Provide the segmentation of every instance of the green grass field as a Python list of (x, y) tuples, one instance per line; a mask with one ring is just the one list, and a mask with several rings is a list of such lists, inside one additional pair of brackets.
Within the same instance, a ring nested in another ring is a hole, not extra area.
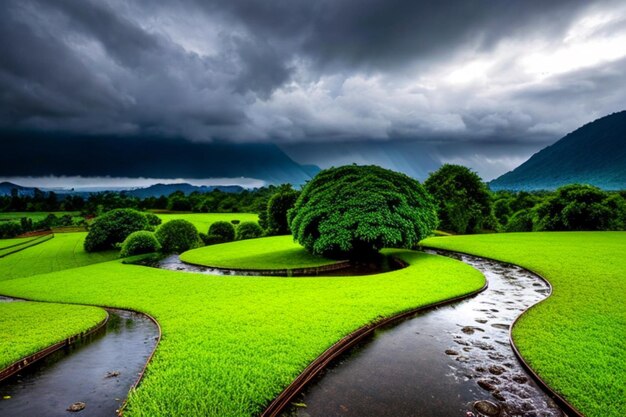
[(626, 416), (626, 232), (581, 232), (555, 233), (519, 233), (429, 238), (422, 243), (426, 246), (464, 252), (517, 264), (540, 274), (554, 286), (552, 296), (523, 315), (513, 330), (514, 340), (523, 356), (546, 382), (588, 417)]
[(7, 256), (0, 259), (0, 281), (26, 276), (62, 270), (115, 259), (120, 256), (117, 251), (112, 251), (92, 253), (86, 253), (83, 248), (83, 244), (86, 233), (80, 233), (56, 234), (53, 239), (46, 242)]
[(164, 213), (155, 213), (164, 223), (170, 220), (177, 219), (183, 219), (192, 223), (198, 230), (198, 232), (207, 233), (210, 225), (216, 221), (226, 221), (239, 220), (240, 222), (251, 221), (258, 221), (258, 215), (250, 213)]
[(95, 307), (59, 304), (28, 302), (0, 302), (0, 370), (16, 361), (94, 326), (106, 317), (106, 313), (103, 309)]
[(225, 244), (202, 247), (181, 254), (181, 260), (195, 264), (223, 268), (254, 269), (261, 270), (305, 268), (330, 265), (336, 262), (322, 257), (310, 255), (303, 247), (293, 241), (292, 235), (230, 242)]
[(23, 217), (30, 218), (34, 222), (42, 220), (50, 214), (54, 214), (58, 217), (68, 214), (72, 215), (74, 219), (82, 219), (79, 212), (68, 212), (62, 211), (64, 212), (0, 212), (0, 221), (19, 221)]
[[(6, 239), (6, 240), (15, 242), (12, 244), (5, 244), (6, 246), (0, 248), (0, 258), (10, 255), (30, 247), (42, 243), (55, 237), (49, 234), (47, 235), (42, 235), (34, 237), (24, 238), (10, 239)], [(0, 241), (0, 245), (3, 243)]]
[(0, 250), (20, 246), (36, 239), (38, 238), (36, 237), (26, 237), (24, 238), (0, 239)]
[[(407, 268), (379, 275), (323, 278), (220, 277), (161, 270), (135, 265), (124, 265), (120, 260), (0, 282), (0, 293), (37, 300), (131, 308), (151, 314), (159, 321), (164, 335), (140, 388), (131, 394), (126, 415), (132, 417), (175, 416), (256, 416), (314, 359), (341, 337), (368, 323), (409, 309), (471, 292), (484, 285), (484, 277), (476, 270), (456, 260), (409, 251), (396, 251), (396, 255), (411, 265)], [(15, 274), (25, 276), (33, 272), (25, 258), (31, 255), (33, 263), (40, 254), (35, 248), (45, 249), (52, 241), (21, 252), (24, 262), (17, 264)], [(66, 264), (67, 253), (57, 253), (59, 263)], [(291, 241), (285, 240), (285, 249), (291, 248)]]

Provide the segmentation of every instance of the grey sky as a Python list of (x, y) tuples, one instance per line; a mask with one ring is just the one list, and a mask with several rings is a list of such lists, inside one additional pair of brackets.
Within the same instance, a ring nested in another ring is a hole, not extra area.
[[(280, 144), (298, 159), (298, 146), (331, 142), (406, 141), (441, 145), (441, 159), (470, 164), (489, 178), (514, 167), (531, 153), (587, 122), (626, 107), (626, 4), (622, 1), (545, 0), (435, 1), (367, 0), (272, 1), (244, 0), (215, 1), (171, 0), (4, 0), (0, 6), (0, 41), (3, 52), (0, 68), (0, 128), (49, 130), (86, 133), (179, 136), (192, 140), (268, 141)], [(328, 152), (325, 164), (341, 159)]]

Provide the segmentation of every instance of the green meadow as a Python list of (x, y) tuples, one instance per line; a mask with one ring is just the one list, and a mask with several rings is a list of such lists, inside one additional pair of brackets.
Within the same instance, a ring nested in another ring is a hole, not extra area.
[(626, 352), (624, 348), (626, 337), (626, 232), (538, 232), (444, 237), (429, 238), (421, 243), (425, 246), (463, 252), (516, 264), (538, 273), (549, 281), (553, 287), (553, 295), (524, 314), (513, 329), (513, 338), (523, 356), (537, 373), (552, 387), (588, 417), (626, 416)]
[[(392, 252), (411, 266), (404, 269), (383, 274), (362, 277), (290, 278), (211, 276), (161, 270), (142, 266), (123, 264), (120, 259), (81, 267), (71, 267), (71, 262), (47, 258), (48, 268), (41, 266), (34, 272), (27, 258), (34, 262), (41, 253), (38, 249), (53, 244), (56, 238), (50, 241), (18, 253), (23, 260), (15, 266), (14, 278), (0, 282), (0, 294), (24, 297), (32, 300), (130, 308), (148, 313), (157, 319), (163, 329), (163, 338), (138, 390), (130, 394), (127, 416), (246, 416), (258, 415), (307, 365), (341, 337), (370, 322), (413, 308), (471, 292), (483, 286), (485, 277), (471, 267), (452, 259), (404, 250)], [(57, 251), (58, 258), (87, 255), (79, 251)], [(34, 275), (44, 269), (54, 271), (57, 263), (71, 268), (45, 274)], [(289, 249), (292, 243), (284, 239), (284, 249)], [(256, 243), (263, 247), (265, 239), (257, 239)], [(33, 343), (33, 351), (39, 344)]]

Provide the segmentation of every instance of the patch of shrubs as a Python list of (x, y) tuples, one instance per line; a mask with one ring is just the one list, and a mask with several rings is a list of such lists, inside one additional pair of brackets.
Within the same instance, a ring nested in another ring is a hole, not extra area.
[(233, 241), (235, 238), (235, 227), (231, 223), (224, 221), (216, 221), (210, 225), (208, 232), (208, 236), (213, 243), (207, 243), (205, 244), (223, 243)]
[(160, 250), (160, 245), (153, 232), (147, 231), (137, 231), (132, 233), (126, 238), (122, 244), (120, 255), (122, 257), (156, 252)]
[(161, 225), (162, 221), (158, 216), (152, 213), (146, 213), (143, 215), (145, 215), (149, 225), (155, 228), (160, 225)]
[(190, 249), (197, 247), (199, 242), (199, 236), (196, 227), (188, 221), (181, 219), (177, 219), (166, 222), (156, 230), (155, 235), (161, 246), (161, 251), (165, 253), (181, 253)]
[(133, 209), (114, 209), (102, 215), (95, 220), (91, 226), (84, 243), (84, 247), (87, 252), (92, 252), (110, 249), (114, 248), (118, 244), (124, 241), (131, 233), (142, 230), (147, 230), (150, 228), (146, 216), (142, 213)]
[(248, 222), (243, 222), (237, 227), (236, 232), (236, 239), (241, 240), (257, 238), (263, 236), (263, 229), (255, 222), (250, 221)]

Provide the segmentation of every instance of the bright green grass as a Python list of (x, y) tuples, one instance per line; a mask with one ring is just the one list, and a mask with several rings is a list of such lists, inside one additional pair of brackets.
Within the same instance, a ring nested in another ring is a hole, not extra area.
[(86, 233), (79, 233), (57, 234), (53, 239), (9, 255), (0, 259), (0, 281), (32, 275), (56, 271), (112, 260), (119, 256), (118, 251), (111, 251), (92, 253), (84, 252), (83, 243)]
[(258, 221), (258, 215), (250, 213), (172, 213), (165, 213), (167, 214), (155, 213), (164, 223), (170, 220), (177, 219), (184, 219), (194, 224), (200, 233), (208, 233), (208, 230), (211, 224), (217, 221), (225, 221), (229, 222), (232, 220), (240, 220), (240, 222), (251, 221)]
[(489, 257), (523, 266), (540, 274), (553, 285), (552, 296), (523, 315), (513, 330), (514, 340), (523, 356), (546, 382), (588, 417), (626, 416), (626, 232), (565, 232), (561, 233), (518, 233), (430, 238), (421, 243), (427, 246), (458, 251)]
[(59, 212), (0, 212), (0, 221), (19, 221), (23, 217), (31, 218), (35, 222), (44, 219), (47, 215), (52, 214), (56, 215), (58, 217), (68, 214), (72, 215), (73, 219), (82, 219), (79, 212), (66, 212), (63, 211)]
[[(3, 248), (0, 248), (0, 258), (10, 255), (35, 245), (40, 244), (55, 237), (49, 234), (47, 235), (42, 235), (40, 236), (27, 238), (19, 244), (15, 244), (11, 246), (7, 246)], [(16, 240), (23, 240), (21, 239), (13, 239)]]
[(103, 309), (95, 307), (31, 302), (0, 302), (0, 370), (21, 359), (67, 338), (82, 332), (96, 325), (106, 317), (106, 313)]
[(348, 333), (378, 318), (473, 291), (484, 285), (484, 277), (475, 269), (452, 259), (408, 251), (394, 251), (398, 256), (411, 265), (407, 268), (383, 274), (358, 277), (306, 278), (234, 277), (193, 274), (122, 264), (120, 260), (42, 275), (0, 282), (0, 293), (40, 300), (131, 308), (151, 314), (159, 321), (164, 335), (140, 389), (130, 395), (127, 417), (186, 416), (247, 417), (258, 414), (313, 360), (332, 344)]
[(30, 236), (32, 237), (19, 238), (5, 239), (0, 239), (0, 250), (11, 247), (16, 247), (25, 243), (33, 240), (37, 238), (35, 237)]
[(332, 264), (336, 262), (322, 257), (311, 255), (301, 246), (293, 241), (293, 237), (289, 235), (239, 241), (203, 247), (186, 252), (181, 255), (181, 260), (195, 264), (223, 268), (269, 270), (317, 267)]

